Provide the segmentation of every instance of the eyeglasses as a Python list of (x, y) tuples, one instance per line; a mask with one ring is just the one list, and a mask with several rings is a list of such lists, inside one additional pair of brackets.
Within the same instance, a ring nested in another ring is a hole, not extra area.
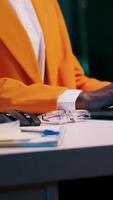
[(76, 122), (85, 120), (89, 118), (89, 112), (86, 110), (77, 110), (73, 112), (69, 111), (61, 110), (57, 110), (49, 112), (39, 115), (38, 116), (41, 121), (42, 124), (48, 124), (59, 125), (69, 123), (74, 123)]

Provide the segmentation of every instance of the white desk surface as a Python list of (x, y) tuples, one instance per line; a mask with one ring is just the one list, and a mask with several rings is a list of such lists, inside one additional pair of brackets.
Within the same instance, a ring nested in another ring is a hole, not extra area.
[(17, 185), (33, 184), (53, 182), (64, 180), (70, 180), (74, 179), (92, 177), (113, 175), (113, 121), (91, 120), (66, 125), (66, 131), (62, 143), (59, 147), (53, 148), (25, 148), (0, 148), (0, 187), (7, 187)]
[(46, 151), (61, 150), (70, 149), (85, 148), (89, 147), (108, 146), (113, 145), (113, 121), (101, 120), (88, 120), (81, 122), (77, 122), (73, 124), (71, 124), (65, 125), (66, 130), (63, 137), (61, 145), (57, 147), (43, 148), (35, 147), (31, 148), (24, 147), (26, 148), (4, 148), (0, 148), (0, 155), (8, 154), (23, 153), (31, 152)]

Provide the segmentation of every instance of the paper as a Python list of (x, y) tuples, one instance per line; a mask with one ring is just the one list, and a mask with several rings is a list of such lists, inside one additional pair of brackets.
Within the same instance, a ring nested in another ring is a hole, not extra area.
[(17, 121), (5, 123), (1, 123), (0, 126), (0, 142), (4, 141), (15, 140), (20, 139), (21, 135), (20, 127), (20, 123), (17, 119)]

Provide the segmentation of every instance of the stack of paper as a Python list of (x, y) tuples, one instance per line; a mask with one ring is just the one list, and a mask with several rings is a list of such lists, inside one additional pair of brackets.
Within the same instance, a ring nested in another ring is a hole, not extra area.
[(62, 140), (64, 131), (64, 127), (62, 126), (40, 126), (20, 127), (19, 121), (15, 121), (17, 122), (12, 122), (0, 124), (0, 147), (51, 147), (56, 146), (60, 144)]
[(7, 142), (15, 140), (19, 140), (21, 136), (20, 126), (20, 122), (18, 120), (14, 122), (2, 123), (0, 123), (0, 144), (2, 144), (2, 142)]

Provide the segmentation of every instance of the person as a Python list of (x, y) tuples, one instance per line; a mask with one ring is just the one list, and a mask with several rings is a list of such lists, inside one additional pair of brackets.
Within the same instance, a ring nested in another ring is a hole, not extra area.
[(105, 81), (100, 81), (93, 78), (86, 77), (80, 64), (75, 55), (73, 54), (68, 34), (62, 13), (57, 0), (16, 0), (1, 0), (0, 3), (0, 113), (12, 109), (19, 109), (25, 111), (37, 113), (42, 113), (54, 110), (61, 109), (75, 110), (76, 109), (83, 109), (96, 110), (105, 108), (113, 104), (113, 83)]
[[(113, 105), (113, 83), (97, 80), (93, 78), (86, 77), (82, 68), (75, 55), (73, 54), (66, 26), (57, 0), (0, 0), (0, 112), (3, 112), (14, 109), (37, 113), (42, 113), (58, 109), (70, 109), (68, 110), (82, 109), (97, 110)], [(60, 186), (61, 191), (65, 190), (63, 194), (63, 200), (66, 188)]]

